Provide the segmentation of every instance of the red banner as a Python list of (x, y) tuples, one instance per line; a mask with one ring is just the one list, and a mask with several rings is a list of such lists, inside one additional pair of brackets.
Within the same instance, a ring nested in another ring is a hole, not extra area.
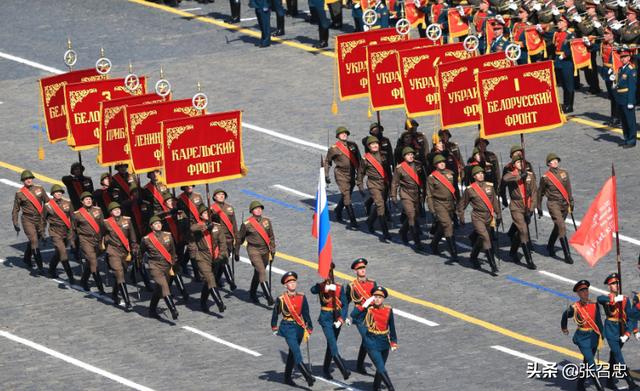
[(553, 129), (562, 125), (565, 121), (564, 117), (560, 111), (556, 90), (554, 70), (552, 61), (544, 61), (531, 64), (527, 64), (508, 68), (479, 72), (477, 80), (477, 85), (481, 111), (481, 137), (486, 138), (500, 137), (513, 134), (524, 133)]
[(509, 67), (513, 65), (512, 61), (508, 60), (503, 52), (499, 52), (457, 61), (444, 63), (437, 67), (439, 101), (444, 103), (441, 106), (441, 128), (453, 128), (476, 124), (480, 123), (480, 111), (475, 77), (478, 72)]
[(193, 107), (191, 98), (173, 101), (125, 107), (125, 115), (127, 134), (132, 167), (135, 172), (140, 173), (148, 172), (162, 168), (162, 144), (161, 121), (197, 116), (203, 114)]
[(129, 106), (161, 102), (165, 99), (153, 93), (138, 96), (134, 96), (106, 101), (100, 102), (100, 133), (99, 144), (98, 163), (103, 166), (108, 166), (120, 163), (129, 163), (130, 158), (128, 140), (126, 132), (125, 107)]
[(617, 216), (616, 191), (616, 177), (612, 176), (607, 181), (590, 206), (582, 221), (580, 226), (574, 235), (570, 238), (569, 242), (586, 261), (592, 267), (604, 256), (612, 249), (612, 239), (613, 233), (618, 231)]
[(162, 135), (163, 165), (166, 184), (173, 187), (187, 185), (209, 183), (238, 178), (245, 176), (247, 172), (243, 158), (242, 143), (241, 110), (231, 112), (217, 113), (190, 118), (162, 121)]
[(93, 81), (107, 78), (98, 74), (94, 67), (89, 69), (79, 70), (40, 79), (40, 91), (45, 124), (49, 141), (53, 143), (67, 139), (68, 132), (64, 93), (64, 86), (68, 84)]
[(140, 85), (136, 91), (132, 93), (125, 87), (124, 79), (112, 79), (70, 84), (64, 86), (65, 106), (68, 114), (67, 121), (69, 132), (67, 138), (68, 145), (75, 150), (86, 150), (99, 145), (100, 127), (100, 101), (117, 99), (135, 95), (143, 95), (146, 91), (146, 81), (144, 77), (139, 77)]
[(437, 67), (440, 63), (464, 59), (474, 56), (465, 50), (462, 43), (452, 43), (454, 44), (439, 45), (397, 52), (396, 57), (399, 64), (401, 85), (404, 97), (405, 109), (408, 116), (414, 117), (434, 114), (439, 111), (439, 104), (438, 87), (436, 73)]
[(377, 111), (403, 107), (404, 101), (402, 90), (402, 85), (400, 78), (399, 66), (396, 55), (398, 51), (430, 46), (434, 45), (433, 41), (423, 38), (376, 45), (370, 45), (366, 47), (367, 55), (367, 70), (369, 95), (372, 108)]
[(412, 27), (416, 27), (420, 25), (424, 28), (426, 28), (425, 15), (421, 10), (417, 8), (415, 2), (411, 1), (412, 2), (405, 2), (405, 17), (410, 23)]
[(526, 46), (527, 52), (529, 57), (538, 54), (542, 52), (546, 52), (546, 44), (537, 30), (535, 26), (529, 26), (531, 27), (526, 27), (524, 32), (525, 36)]
[(385, 29), (379, 29), (362, 32), (337, 35), (335, 48), (336, 53), (338, 84), (339, 94), (341, 101), (367, 96), (368, 90), (366, 46), (372, 44), (394, 42), (404, 39), (394, 28), (389, 28)]
[(473, 10), (471, 7), (463, 7), (464, 16), (460, 15), (457, 8), (449, 8), (447, 12), (447, 16), (449, 33), (449, 38), (455, 38), (463, 36), (469, 34), (468, 18), (471, 14)]
[(574, 66), (574, 75), (577, 75), (577, 70), (588, 67), (591, 70), (591, 54), (582, 38), (578, 38), (570, 40), (570, 48), (573, 62)]

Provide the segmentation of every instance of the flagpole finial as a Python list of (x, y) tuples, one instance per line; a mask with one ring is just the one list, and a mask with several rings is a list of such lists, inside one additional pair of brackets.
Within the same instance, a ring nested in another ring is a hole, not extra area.
[(132, 72), (133, 74), (133, 68), (131, 60), (129, 60), (129, 62), (128, 67), (130, 75)]
[(67, 47), (70, 51), (72, 48), (72, 44), (71, 39), (72, 38), (68, 37), (67, 42)]

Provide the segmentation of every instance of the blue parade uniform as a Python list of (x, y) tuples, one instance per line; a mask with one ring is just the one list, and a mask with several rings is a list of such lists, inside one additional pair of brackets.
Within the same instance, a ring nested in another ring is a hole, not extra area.
[(561, 80), (563, 92), (563, 113), (569, 113), (573, 112), (573, 106), (575, 90), (574, 71), (574, 67), (571, 54), (570, 41), (574, 38), (574, 34), (569, 31), (556, 31), (553, 35), (552, 41), (555, 49), (555, 54), (554, 67), (556, 70), (557, 77)]
[(490, 51), (491, 53), (500, 52), (504, 52), (507, 46), (511, 43), (508, 38), (503, 35), (493, 39), (490, 46)]
[(610, 101), (610, 116), (611, 118), (607, 124), (611, 126), (620, 126), (620, 115), (614, 94), (613, 81), (611, 80), (611, 76), (615, 77), (613, 70), (613, 52), (615, 49), (613, 43), (603, 43), (598, 44), (603, 66), (599, 70), (600, 75), (604, 81), (607, 93), (607, 96)]
[(364, 32), (363, 12), (361, 1), (354, 1), (352, 9), (352, 15), (354, 22), (354, 31), (357, 32)]
[(254, 8), (255, 12), (261, 32), (260, 46), (265, 47), (270, 46), (271, 42), (270, 21), (270, 0), (250, 0), (249, 7)]
[(624, 145), (631, 147), (636, 146), (637, 128), (635, 112), (637, 81), (637, 69), (630, 63), (621, 67), (618, 71), (614, 95), (618, 109), (621, 114), (621, 119), (624, 136)]
[(319, 26), (323, 29), (328, 29), (331, 23), (330, 23), (329, 19), (326, 14), (325, 8), (325, 4), (324, 0), (309, 0), (308, 4), (310, 12), (318, 21)]
[[(362, 339), (359, 349), (357, 360), (357, 371), (361, 373), (366, 373), (364, 366), (364, 360), (366, 356), (366, 349), (364, 340), (366, 333), (366, 325), (365, 327), (361, 319), (353, 316), (357, 314), (358, 306), (360, 306), (371, 296), (370, 291), (377, 285), (375, 281), (372, 281), (365, 278), (364, 280), (355, 279), (348, 284), (346, 288), (346, 304), (344, 309), (348, 314), (348, 307), (350, 302), (354, 303), (355, 307), (351, 314), (352, 319)], [(352, 264), (350, 269), (355, 270), (362, 268), (366, 268), (368, 261), (363, 258), (357, 258)]]
[(377, 20), (374, 26), (372, 26), (373, 29), (380, 28), (386, 28), (390, 27), (390, 16), (389, 11), (384, 1), (378, 1), (374, 8), (377, 15)]

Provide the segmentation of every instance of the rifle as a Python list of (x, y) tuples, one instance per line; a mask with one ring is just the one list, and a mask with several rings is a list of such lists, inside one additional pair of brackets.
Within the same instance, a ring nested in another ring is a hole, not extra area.
[[(522, 132), (520, 135), (522, 151), (522, 168), (525, 173), (527, 172), (527, 162), (525, 152), (524, 134)], [(525, 215), (528, 216), (530, 211), (529, 210), (528, 202), (529, 200), (526, 193), (526, 179), (523, 186), (524, 192), (522, 195), (525, 208)], [(536, 240), (538, 240), (538, 230), (537, 221), (534, 216), (534, 223), (536, 236)], [(530, 218), (528, 218), (524, 221), (529, 225), (530, 223)]]

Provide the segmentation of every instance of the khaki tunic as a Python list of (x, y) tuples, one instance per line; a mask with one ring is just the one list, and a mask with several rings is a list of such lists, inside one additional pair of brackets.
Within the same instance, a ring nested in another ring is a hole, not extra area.
[(143, 189), (142, 194), (142, 198), (150, 203), (152, 207), (153, 214), (159, 214), (163, 212), (163, 203), (157, 200), (153, 195), (152, 190), (154, 186), (159, 192), (161, 197), (161, 199), (164, 194), (169, 192), (169, 189), (162, 183), (158, 182), (154, 184), (153, 182), (149, 182)]
[[(210, 249), (207, 239), (205, 237), (205, 233), (207, 229), (205, 222), (201, 223), (193, 223), (190, 228), (196, 249), (195, 259), (198, 264), (198, 269), (201, 277), (206, 283), (209, 288), (217, 287), (213, 271), (214, 262), (219, 262), (222, 258), (227, 256), (228, 252), (224, 235), (222, 228), (219, 224), (214, 223), (210, 232), (212, 248)], [(213, 256), (218, 250), (218, 257), (213, 260)]]
[(218, 214), (212, 208), (211, 213), (211, 220), (219, 224), (226, 240), (227, 250), (229, 254), (235, 247), (234, 240), (238, 235), (238, 231), (235, 212), (233, 206), (225, 202), (221, 204), (216, 202), (216, 204), (220, 207), (222, 211), (228, 218), (231, 224), (231, 230), (227, 227)]
[(417, 184), (402, 167), (401, 165), (396, 166), (393, 177), (391, 187), (391, 199), (395, 202), (399, 194), (402, 204), (404, 212), (407, 217), (408, 224), (411, 226), (415, 225), (417, 214), (419, 213), (421, 204), (424, 202), (425, 192), (425, 187), (424, 172), (421, 164), (417, 162), (409, 163), (420, 179), (422, 185)]
[(70, 232), (71, 228), (67, 226), (63, 220), (57, 215), (50, 204), (54, 201), (71, 222), (71, 215), (73, 211), (72, 206), (70, 201), (62, 198), (59, 200), (51, 199), (46, 205), (44, 211), (44, 216), (48, 226), (49, 235), (52, 239), (53, 244), (60, 261), (64, 262), (68, 261), (68, 257), (66, 247), (67, 241), (70, 237), (71, 233)]
[(177, 208), (189, 218), (189, 224), (181, 225), (181, 232), (182, 240), (187, 242), (187, 247), (190, 259), (195, 259), (197, 251), (196, 245), (191, 233), (190, 226), (198, 222), (200, 216), (194, 216), (189, 207), (182, 199), (182, 195), (186, 194), (191, 202), (195, 205), (196, 211), (205, 201), (200, 193), (194, 192), (188, 194), (184, 192), (178, 197)]
[[(105, 231), (104, 240), (109, 264), (115, 275), (117, 283), (125, 283), (124, 272), (132, 258), (127, 261), (127, 258), (130, 253), (120, 239), (117, 233), (106, 221), (104, 225)], [(114, 220), (128, 241), (132, 254), (137, 253), (137, 243), (133, 221), (128, 216), (121, 216)], [(114, 219), (112, 216), (110, 219)]]
[[(427, 203), (429, 211), (434, 214), (438, 221), (442, 226), (445, 238), (453, 236), (453, 222), (452, 217), (455, 212), (456, 202), (455, 192), (452, 192), (432, 174), (427, 179)], [(439, 171), (449, 182), (453, 186), (455, 191), (455, 174), (451, 170), (446, 169)]]
[(472, 187), (467, 187), (464, 193), (462, 200), (458, 204), (458, 215), (460, 222), (464, 224), (464, 211), (470, 203), (472, 206), (471, 219), (475, 231), (482, 240), (483, 249), (487, 250), (491, 248), (491, 241), (490, 230), (493, 229), (492, 225), (493, 219), (501, 219), (501, 211), (496, 192), (492, 183), (484, 181), (482, 182), (477, 182), (479, 187), (484, 191), (487, 197), (492, 204), (495, 216), (492, 216), (490, 210), (481, 197)]
[(549, 171), (559, 180), (566, 190), (569, 198), (569, 204), (565, 199), (562, 194), (554, 184), (544, 174), (540, 179), (540, 183), (538, 191), (538, 207), (540, 207), (542, 202), (543, 197), (547, 196), (547, 207), (554, 223), (558, 231), (558, 237), (562, 238), (566, 236), (566, 227), (565, 220), (569, 212), (569, 208), (572, 208), (574, 203), (569, 175), (567, 171), (559, 168), (550, 168)]
[(44, 231), (44, 205), (50, 200), (44, 188), (38, 185), (31, 185), (28, 189), (31, 194), (43, 205), (43, 213), (40, 213), (27, 197), (20, 191), (16, 192), (14, 200), (12, 215), (12, 221), (14, 226), (18, 226), (18, 218), (21, 210), (22, 214), (20, 220), (23, 229), (30, 243), (31, 249), (39, 249), (39, 240), (43, 237)]
[(514, 224), (518, 230), (521, 243), (527, 243), (529, 240), (529, 234), (527, 220), (536, 207), (537, 203), (537, 188), (534, 174), (527, 170), (527, 177), (525, 181), (525, 191), (528, 205), (526, 206), (519, 188), (518, 183), (520, 179), (519, 172), (508, 171), (503, 177), (503, 182), (509, 192), (509, 196), (510, 200), (509, 207), (512, 219)]
[(367, 178), (367, 187), (376, 206), (377, 216), (385, 216), (385, 205), (388, 194), (390, 183), (391, 174), (389, 170), (389, 165), (384, 154), (380, 152), (370, 153), (375, 160), (379, 162), (385, 173), (387, 180), (385, 181), (376, 168), (365, 158), (362, 159), (358, 172), (357, 184), (360, 189), (362, 188), (365, 175)]
[(94, 273), (97, 271), (97, 260), (99, 253), (99, 248), (104, 232), (104, 224), (102, 211), (98, 207), (92, 206), (86, 210), (93, 216), (99, 228), (98, 232), (95, 231), (79, 210), (74, 212), (72, 216), (72, 226), (70, 244), (75, 247), (75, 238), (78, 237), (80, 249), (84, 257), (87, 261), (91, 272)]
[(271, 252), (275, 253), (276, 247), (272, 225), (269, 219), (261, 216), (255, 219), (262, 225), (270, 240), (270, 246), (267, 246), (265, 242), (260, 235), (254, 228), (248, 220), (241, 224), (236, 243), (236, 254), (239, 250), (239, 247), (247, 240), (247, 252), (251, 262), (255, 269), (255, 273), (257, 273), (259, 278), (259, 282), (266, 282), (266, 267), (269, 262)]
[[(342, 195), (344, 205), (347, 206), (351, 205), (351, 194), (355, 185), (357, 173), (357, 167), (353, 166), (349, 158), (339, 149), (333, 144), (329, 149), (325, 161), (325, 176), (328, 177), (330, 168), (335, 163), (334, 174), (336, 183)], [(349, 149), (359, 163), (361, 159), (360, 153), (356, 143), (349, 141), (337, 141), (337, 143), (341, 143)]]
[(142, 254), (147, 254), (150, 273), (155, 283), (153, 296), (156, 298), (165, 297), (170, 295), (169, 282), (171, 266), (176, 263), (177, 257), (173, 238), (169, 232), (159, 231), (150, 234), (155, 236), (163, 247), (168, 251), (171, 256), (171, 264), (169, 263), (146, 235), (142, 240), (140, 250)]
[(77, 177), (69, 175), (62, 177), (62, 181), (65, 185), (71, 202), (73, 206), (74, 210), (76, 210), (82, 207), (80, 196), (83, 192), (87, 192), (94, 193), (94, 188), (93, 183), (91, 178), (86, 176)]

